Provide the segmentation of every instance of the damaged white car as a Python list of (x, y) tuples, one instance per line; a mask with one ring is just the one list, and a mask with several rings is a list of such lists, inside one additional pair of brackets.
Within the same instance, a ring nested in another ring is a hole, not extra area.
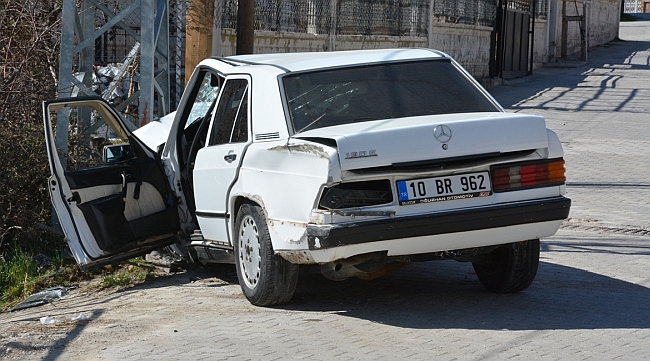
[[(463, 69), (446, 54), (426, 48), (338, 52), (253, 55), (205, 59), (193, 73), (177, 111), (166, 143), (159, 153), (132, 134), (119, 114), (100, 99), (64, 99), (44, 103), (45, 126), (52, 175), (48, 182), (52, 200), (76, 260), (84, 269), (118, 261), (173, 243), (195, 262), (235, 262), (241, 289), (252, 304), (265, 306), (288, 302), (295, 291), (300, 265), (319, 265), (324, 276), (338, 281), (349, 277), (373, 278), (412, 262), (448, 259), (472, 262), (479, 280), (492, 292), (517, 292), (530, 286), (539, 263), (540, 238), (553, 235), (570, 212), (570, 200), (565, 197), (565, 170), (562, 149), (556, 133), (546, 128), (543, 117), (508, 113)], [(128, 144), (128, 154), (108, 161), (101, 155), (105, 145)]]

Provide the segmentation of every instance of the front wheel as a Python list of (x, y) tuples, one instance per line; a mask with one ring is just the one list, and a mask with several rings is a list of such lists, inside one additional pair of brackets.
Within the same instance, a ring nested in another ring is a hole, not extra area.
[(234, 249), (236, 257), (236, 267), (238, 279), (243, 292), (248, 300), (255, 306), (271, 306), (289, 302), (296, 289), (298, 277), (298, 265), (292, 264), (281, 257), (274, 254), (265, 217), (261, 208), (254, 204), (246, 203), (240, 208), (236, 220)]
[(476, 274), (482, 284), (489, 290), (493, 292), (504, 293), (511, 293), (521, 291), (529, 287), (535, 278), (538, 269), (540, 249), (540, 243), (539, 239), (513, 243), (500, 246), (489, 254), (472, 263)]

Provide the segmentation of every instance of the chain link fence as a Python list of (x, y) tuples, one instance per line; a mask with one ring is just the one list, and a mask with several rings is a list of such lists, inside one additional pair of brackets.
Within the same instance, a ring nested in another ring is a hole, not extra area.
[(175, 110), (178, 106), (184, 89), (185, 81), (185, 59), (186, 51), (185, 47), (186, 25), (186, 16), (188, 4), (188, 0), (169, 0), (169, 12), (170, 16), (169, 35), (170, 52), (169, 54), (170, 90), (170, 108)]
[[(427, 36), (430, 14), (433, 21), (488, 26), (493, 26), (496, 16), (496, 0), (322, 0), (257, 0), (255, 4), (255, 30), (280, 31), (319, 34), (358, 35), (419, 36)], [(221, 29), (236, 29), (237, 0), (222, 0)]]
[[(254, 30), (307, 33), (315, 34), (364, 35), (417, 36), (427, 36), (430, 0), (291, 0), (287, 1), (277, 0), (256, 0), (255, 5), (255, 19)], [(221, 29), (236, 29), (237, 0), (222, 0)]]
[(496, 0), (433, 0), (433, 20), (439, 22), (456, 23), (483, 26), (494, 26), (496, 18), (496, 13), (497, 7)]
[[(118, 25), (114, 25), (95, 40), (94, 53), (94, 64), (98, 66), (104, 66), (122, 62), (126, 57), (134, 46), (136, 42), (133, 34), (140, 35), (140, 26), (141, 22), (139, 9), (135, 9), (122, 19), (121, 24), (129, 27), (130, 31)], [(95, 28), (99, 28), (110, 22), (113, 16), (108, 14), (117, 14), (129, 7), (129, 3), (118, 0), (104, 0), (98, 2), (93, 8), (95, 20)]]
[(535, 2), (535, 15), (536, 19), (547, 19), (548, 13), (549, 1), (547, 0), (534, 0)]
[(340, 0), (338, 10), (337, 33), (344, 35), (378, 35), (401, 36), (427, 36), (428, 32), (429, 11), (430, 1), (426, 0), (376, 1), (364, 0)]

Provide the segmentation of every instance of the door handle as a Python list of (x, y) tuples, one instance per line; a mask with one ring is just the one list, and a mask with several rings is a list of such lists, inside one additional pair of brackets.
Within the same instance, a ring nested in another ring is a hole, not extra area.
[(130, 174), (127, 174), (124, 170), (121, 174), (122, 180), (122, 189), (121, 194), (123, 198), (126, 198), (127, 196), (127, 184), (128, 186), (127, 178), (131, 177), (130, 176)]
[(236, 160), (236, 155), (233, 150), (230, 150), (227, 155), (224, 156), (224, 160), (229, 163), (230, 163)]

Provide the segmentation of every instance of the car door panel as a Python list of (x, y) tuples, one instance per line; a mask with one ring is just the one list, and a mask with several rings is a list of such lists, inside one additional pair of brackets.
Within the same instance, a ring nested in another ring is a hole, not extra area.
[[(158, 233), (173, 234), (178, 227), (178, 223), (174, 207), (167, 207), (164, 195), (170, 192), (156, 170), (152, 159), (136, 159), (129, 164), (114, 166), (109, 166), (66, 173), (66, 178), (72, 192), (78, 194), (79, 206), (101, 250), (114, 253), (134, 242), (144, 240)], [(126, 192), (123, 186), (123, 178), (126, 178)]]
[[(56, 101), (43, 104), (50, 167), (52, 172), (50, 192), (56, 210), (75, 257), (82, 266), (95, 263), (107, 258), (114, 260), (122, 254), (131, 258), (139, 250), (146, 252), (154, 246), (169, 244), (180, 228), (175, 196), (168, 182), (159, 157), (145, 146), (124, 127), (118, 115), (102, 99), (71, 99), (63, 101)], [(131, 158), (113, 163), (101, 160), (99, 144), (117, 141), (129, 148), (133, 154)], [(49, 118), (62, 108), (88, 107), (89, 111), (69, 111), (70, 126), (62, 122), (54, 123)], [(84, 136), (74, 117), (80, 117), (89, 113), (94, 131)], [(69, 139), (65, 147), (55, 141), (56, 128), (68, 130), (62, 137)], [(102, 132), (105, 138), (97, 137), (98, 132)]]
[(249, 144), (249, 100), (250, 96), (249, 79), (243, 76), (234, 76), (228, 78), (220, 95), (217, 108), (208, 133), (207, 146), (198, 151), (195, 162), (193, 172), (194, 191), (196, 200), (196, 214), (204, 239), (223, 242), (229, 242), (228, 225), (229, 211), (228, 206), (230, 190), (237, 177), (243, 158), (246, 149)]

